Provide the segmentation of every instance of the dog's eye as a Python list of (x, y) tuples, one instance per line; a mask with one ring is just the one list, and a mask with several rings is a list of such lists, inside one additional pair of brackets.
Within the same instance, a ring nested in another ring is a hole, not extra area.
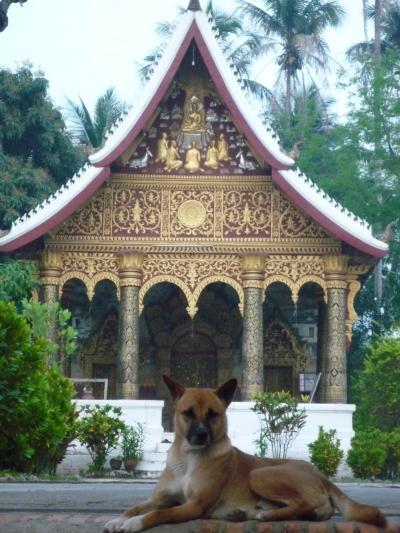
[(217, 412), (211, 409), (209, 409), (207, 414), (207, 418), (210, 420), (214, 420), (215, 419), (219, 416), (221, 416)]
[(187, 418), (192, 420), (196, 418), (195, 415), (193, 408), (190, 408), (182, 412), (183, 416)]

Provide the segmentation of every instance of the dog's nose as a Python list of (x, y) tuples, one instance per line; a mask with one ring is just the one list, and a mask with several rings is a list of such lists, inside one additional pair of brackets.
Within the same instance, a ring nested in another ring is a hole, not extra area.
[(205, 427), (197, 427), (194, 433), (195, 437), (199, 444), (203, 444), (207, 441), (208, 437), (208, 433)]
[(210, 438), (210, 436), (209, 432), (204, 424), (200, 423), (192, 427), (190, 432), (189, 433), (188, 438), (189, 442), (193, 445), (202, 445), (207, 444)]

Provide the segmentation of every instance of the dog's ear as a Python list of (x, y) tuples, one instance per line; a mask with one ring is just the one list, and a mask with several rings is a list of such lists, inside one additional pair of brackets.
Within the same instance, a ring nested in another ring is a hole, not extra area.
[(219, 387), (216, 391), (217, 396), (224, 401), (227, 406), (230, 404), (233, 398), (236, 389), (238, 384), (236, 379), (234, 378), (233, 378), (228, 381)]
[(170, 392), (173, 401), (175, 401), (181, 397), (184, 393), (185, 391), (185, 387), (175, 382), (168, 376), (164, 374), (162, 377)]

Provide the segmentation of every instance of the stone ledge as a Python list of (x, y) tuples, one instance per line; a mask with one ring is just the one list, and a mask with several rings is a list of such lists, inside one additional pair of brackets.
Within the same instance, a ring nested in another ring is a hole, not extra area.
[[(146, 530), (150, 533), (170, 533), (174, 532), (181, 533), (382, 533), (383, 530), (377, 527), (366, 524), (355, 522), (334, 522), (330, 521), (320, 522), (306, 522), (298, 521), (276, 522), (267, 522), (249, 521), (237, 523), (219, 520), (196, 520), (174, 525), (167, 524)], [(391, 522), (385, 530), (385, 533), (400, 533), (400, 522)]]

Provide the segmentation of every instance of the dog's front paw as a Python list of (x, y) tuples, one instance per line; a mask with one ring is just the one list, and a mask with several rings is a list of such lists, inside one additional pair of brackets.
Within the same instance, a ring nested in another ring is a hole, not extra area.
[(127, 519), (128, 518), (124, 516), (120, 516), (120, 517), (110, 520), (104, 527), (103, 532), (106, 533), (114, 533), (120, 531), (122, 526)]
[(119, 531), (133, 533), (141, 531), (143, 529), (143, 525), (142, 516), (139, 515), (128, 519), (126, 520), (125, 521)]

